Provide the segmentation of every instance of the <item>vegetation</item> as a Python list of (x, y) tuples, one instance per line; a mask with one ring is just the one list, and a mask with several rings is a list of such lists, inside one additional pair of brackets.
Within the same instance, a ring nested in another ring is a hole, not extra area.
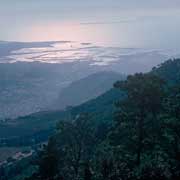
[[(180, 179), (180, 84), (178, 83), (180, 71), (180, 60), (176, 59), (167, 62), (151, 72), (146, 74), (139, 73), (128, 77), (125, 81), (116, 82), (114, 85), (115, 90), (110, 91), (119, 92), (120, 96), (112, 96), (115, 103), (114, 110), (111, 103), (110, 106), (104, 98), (109, 96), (102, 96), (102, 106), (98, 107), (95, 100), (94, 105), (96, 105), (94, 108), (87, 103), (83, 106), (71, 109), (71, 117), (68, 116), (64, 121), (60, 121), (57, 125), (56, 133), (50, 137), (47, 145), (40, 151), (38, 161), (33, 165), (37, 169), (25, 180), (119, 180), (176, 180)], [(170, 68), (171, 74), (170, 78), (168, 79), (169, 74), (168, 67)], [(85, 113), (85, 109), (91, 109)], [(173, 68), (176, 71), (173, 73)], [(82, 107), (86, 107), (84, 110)]]

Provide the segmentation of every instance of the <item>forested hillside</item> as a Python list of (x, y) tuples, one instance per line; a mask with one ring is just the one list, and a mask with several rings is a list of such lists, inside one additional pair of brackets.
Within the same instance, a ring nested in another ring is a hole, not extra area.
[[(56, 132), (50, 138), (48, 143), (37, 155), (36, 161), (32, 160), (29, 167), (35, 167), (33, 173), (27, 175), (26, 180), (53, 180), (57, 179), (64, 180), (135, 180), (178, 180), (180, 176), (180, 86), (179, 82), (180, 62), (179, 58), (174, 60), (170, 60), (154, 69), (148, 74), (139, 73), (130, 76), (124, 81), (119, 81), (114, 84), (114, 88), (103, 95), (80, 106), (68, 109), (60, 118), (59, 124), (57, 122)], [(6, 170), (2, 169), (5, 175)], [(21, 175), (15, 177), (21, 177)]]
[(152, 73), (153, 73), (159, 76), (163, 79), (167, 81), (168, 81), (168, 83), (173, 85), (174, 84), (180, 83), (180, 60), (178, 59), (171, 60), (170, 58), (170, 60), (166, 61), (157, 67), (155, 68), (153, 68)]

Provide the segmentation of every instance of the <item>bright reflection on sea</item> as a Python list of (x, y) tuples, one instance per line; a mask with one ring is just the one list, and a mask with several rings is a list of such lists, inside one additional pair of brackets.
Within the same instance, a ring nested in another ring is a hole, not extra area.
[(136, 61), (140, 63), (143, 63), (144, 59), (146, 59), (150, 58), (154, 56), (159, 56), (159, 54), (161, 54), (166, 57), (171, 57), (165, 55), (168, 54), (173, 54), (169, 52), (168, 53), (164, 51), (155, 49), (135, 48), (126, 48), (110, 47), (96, 46), (90, 43), (84, 43), (72, 42), (68, 41), (66, 42), (61, 42), (49, 43), (49, 45), (45, 47), (39, 47), (25, 48), (14, 51), (12, 51), (10, 55), (7, 58), (9, 63), (20, 62), (32, 62), (36, 61), (46, 63), (65, 63), (85, 61), (89, 62), (90, 65), (103, 66), (111, 64), (118, 61), (124, 60), (131, 59), (131, 61)]

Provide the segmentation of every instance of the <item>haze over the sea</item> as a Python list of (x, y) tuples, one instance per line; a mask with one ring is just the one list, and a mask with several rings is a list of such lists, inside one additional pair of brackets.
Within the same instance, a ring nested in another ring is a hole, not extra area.
[(82, 42), (91, 42), (97, 45), (127, 47), (137, 47), (171, 49), (180, 46), (180, 36), (178, 36), (180, 29), (180, 0), (153, 0), (149, 1), (141, 0), (98, 0), (100, 1), (94, 0), (89, 1), (81, 0), (31, 0), (28, 1), (24, 0), (0, 0), (0, 40), (9, 41), (49, 41), (66, 40)]

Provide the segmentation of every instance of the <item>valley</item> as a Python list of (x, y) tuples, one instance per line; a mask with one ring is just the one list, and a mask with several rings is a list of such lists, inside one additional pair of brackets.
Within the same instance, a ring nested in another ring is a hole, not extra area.
[[(61, 105), (61, 96), (66, 95), (62, 92), (67, 90), (63, 88), (71, 88), (72, 83), (99, 72), (113, 72), (124, 76), (138, 72), (146, 72), (150, 71), (152, 67), (158, 65), (175, 54), (172, 51), (168, 56), (166, 52), (153, 50), (132, 48), (123, 48), (101, 47), (95, 46), (90, 43), (77, 43), (69, 41), (64, 41), (60, 42), (55, 42), (28, 43), (12, 42), (0, 42), (0, 116), (0, 120), (11, 119), (41, 111), (45, 111), (49, 109), (59, 109), (66, 108), (66, 106), (76, 105), (96, 97), (110, 88), (110, 83), (108, 86), (104, 83), (103, 87), (98, 90), (93, 89), (82, 99), (78, 103), (72, 102), (78, 100), (69, 100), (63, 96)], [(95, 76), (93, 81), (96, 81)]]

